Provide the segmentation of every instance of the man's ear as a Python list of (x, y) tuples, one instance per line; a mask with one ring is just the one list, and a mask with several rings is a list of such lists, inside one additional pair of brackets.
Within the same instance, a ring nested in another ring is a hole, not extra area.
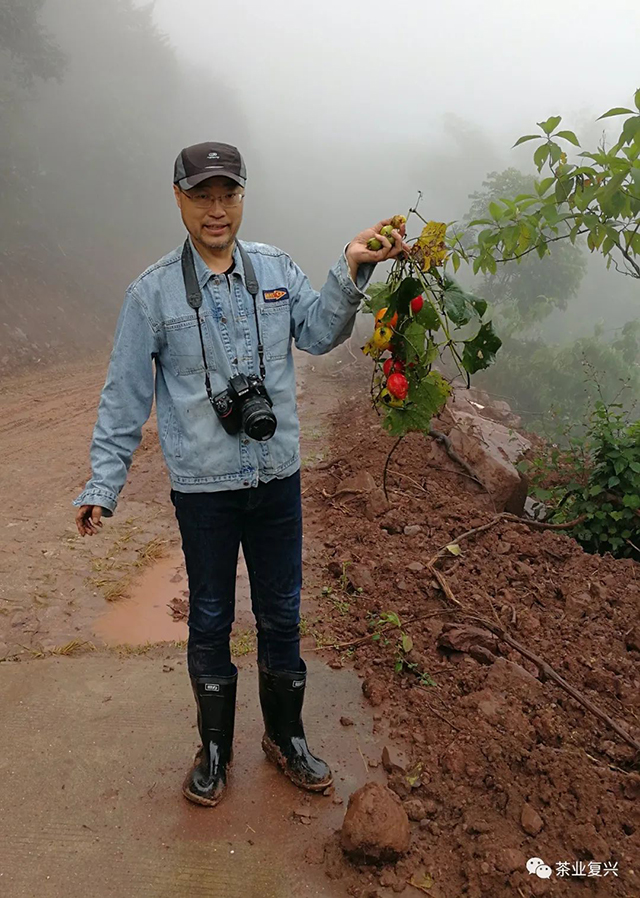
[(181, 208), (181, 204), (180, 199), (181, 192), (178, 187), (178, 186), (174, 184), (173, 186), (174, 196), (177, 204), (179, 208)]

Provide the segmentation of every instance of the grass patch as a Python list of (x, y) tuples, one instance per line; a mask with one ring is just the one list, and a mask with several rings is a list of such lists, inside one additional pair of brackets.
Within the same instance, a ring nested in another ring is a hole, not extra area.
[(237, 635), (230, 640), (231, 655), (236, 657), (251, 654), (256, 651), (257, 643), (255, 632), (250, 629), (245, 631), (239, 631)]

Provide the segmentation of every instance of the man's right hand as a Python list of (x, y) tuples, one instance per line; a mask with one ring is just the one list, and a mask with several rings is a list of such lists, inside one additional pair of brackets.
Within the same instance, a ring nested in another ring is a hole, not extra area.
[(78, 531), (81, 536), (92, 535), (97, 534), (102, 527), (102, 523), (101, 519), (103, 510), (101, 506), (93, 505), (82, 505), (79, 509), (75, 519)]

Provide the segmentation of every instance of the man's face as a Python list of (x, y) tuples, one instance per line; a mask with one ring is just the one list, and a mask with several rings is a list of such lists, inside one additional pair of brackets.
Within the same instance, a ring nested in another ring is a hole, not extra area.
[(199, 243), (212, 250), (219, 251), (229, 248), (233, 243), (241, 224), (243, 211), (243, 202), (236, 199), (244, 193), (240, 185), (230, 179), (223, 177), (213, 177), (184, 192), (174, 184), (174, 192), (184, 225), (195, 243)]

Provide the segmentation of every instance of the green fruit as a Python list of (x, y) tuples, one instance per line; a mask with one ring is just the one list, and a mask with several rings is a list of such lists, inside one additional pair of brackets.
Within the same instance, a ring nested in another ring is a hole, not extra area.
[(387, 237), (391, 237), (393, 229), (390, 225), (386, 225), (381, 228), (380, 233), (382, 235)]
[(383, 247), (381, 243), (376, 237), (368, 239), (367, 246), (370, 250), (375, 251), (379, 250)]

